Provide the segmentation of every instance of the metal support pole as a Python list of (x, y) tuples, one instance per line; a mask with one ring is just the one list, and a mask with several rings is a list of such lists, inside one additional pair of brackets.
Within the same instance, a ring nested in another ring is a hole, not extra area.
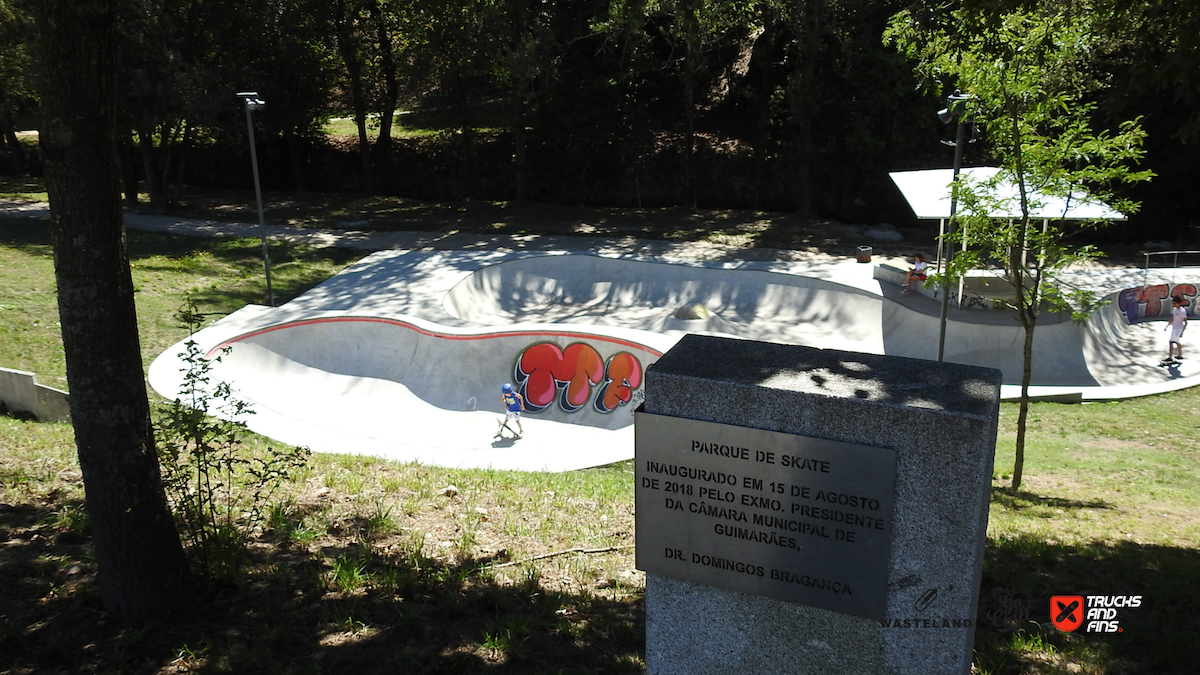
[(255, 138), (252, 120), (252, 110), (264, 104), (258, 99), (256, 93), (251, 92), (239, 95), (244, 97), (244, 105), (250, 145), (251, 157), (257, 206), (258, 218), (267, 290), (268, 306), (275, 307), (271, 277), (268, 244), (266, 233), (263, 204), (261, 192)]
[[(947, 234), (953, 233), (955, 229), (955, 219), (958, 189), (957, 182), (961, 168), (965, 138), (965, 123), (960, 112), (957, 126), (951, 190), (950, 212), (947, 227)], [(943, 247), (946, 253), (946, 265), (942, 274), (942, 299), (940, 311), (939, 337), (937, 353), (937, 361), (943, 361), (945, 348), (950, 286), (949, 281), (948, 269), (954, 254), (954, 246)]]

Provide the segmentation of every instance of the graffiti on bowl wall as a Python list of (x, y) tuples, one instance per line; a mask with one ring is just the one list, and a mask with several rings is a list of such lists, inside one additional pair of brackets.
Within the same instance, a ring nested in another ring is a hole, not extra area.
[(605, 362), (598, 351), (589, 344), (580, 342), (570, 344), (564, 349), (552, 342), (541, 342), (527, 347), (517, 356), (514, 367), (514, 379), (529, 411), (538, 412), (557, 402), (562, 410), (569, 413), (577, 412), (591, 401), (593, 409), (602, 413), (608, 413), (630, 402), (642, 382), (643, 367), (636, 357), (627, 352), (617, 352)]
[(1172, 306), (1170, 298), (1179, 294), (1188, 304), (1188, 314), (1196, 315), (1197, 285), (1190, 283), (1180, 283), (1178, 284), (1161, 284), (1125, 289), (1118, 296), (1118, 307), (1125, 317), (1128, 324), (1132, 324), (1169, 318)]

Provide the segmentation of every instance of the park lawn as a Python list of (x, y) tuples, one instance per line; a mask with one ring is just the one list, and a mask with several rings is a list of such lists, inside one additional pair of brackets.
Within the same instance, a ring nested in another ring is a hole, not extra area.
[[(415, 231), (493, 235), (556, 235), (699, 242), (739, 248), (779, 248), (852, 256), (860, 243), (856, 231), (825, 219), (802, 218), (794, 214), (727, 209), (639, 208), (598, 207), (542, 203), (472, 200), (428, 201), (382, 195), (278, 192), (264, 194), (266, 223), (299, 228), (366, 231)], [(211, 190), (182, 186), (178, 194), (179, 202), (169, 210), (174, 216), (248, 223), (257, 222), (253, 191)], [(46, 202), (46, 194), (42, 179), (0, 177), (0, 199)], [(932, 246), (932, 229), (907, 230), (905, 243), (875, 242), (875, 254), (881, 256), (905, 256), (911, 248)], [(148, 212), (146, 193), (140, 194), (141, 204), (129, 210)]]
[[(987, 673), (1079, 672), (1084, 673), (1193, 673), (1195, 645), (1200, 641), (1200, 630), (1183, 620), (1200, 599), (1200, 481), (1200, 387), (1157, 396), (1085, 405), (1031, 404), (1024, 485), (1015, 493), (1008, 489), (1014, 454), (1017, 405), (1003, 403), (976, 641), (977, 664)], [(1063, 633), (1048, 625), (1050, 595), (1143, 595), (1142, 607), (1122, 614), (1120, 634)]]
[[(143, 360), (146, 366), (169, 346), (188, 336), (187, 327), (175, 317), (190, 295), (208, 324), (248, 304), (267, 302), (261, 243), (259, 239), (212, 239), (130, 230), (128, 234), (130, 265), (138, 311)], [(66, 390), (65, 370), (58, 319), (49, 220), (32, 218), (0, 219), (0, 312), (0, 366), (36, 372), (40, 383)], [(286, 302), (333, 275), (365, 254), (344, 249), (320, 249), (274, 241), (271, 246), (272, 284), (278, 305)]]
[[(113, 625), (98, 610), (95, 570), (90, 567), (83, 494), (69, 425), (0, 418), (0, 584), (11, 590), (0, 603), (0, 672), (176, 672), (242, 670), (265, 672), (642, 672), (644, 576), (633, 566), (633, 494), (631, 462), (564, 474), (450, 470), (347, 456), (319, 455), (273, 506), (270, 518), (252, 533), (251, 555), (240, 583), (211, 591), (209, 605), (187, 610), (170, 622), (135, 629)], [(1195, 439), (1200, 436), (1200, 389), (1142, 399), (1080, 406), (1033, 404), (1024, 484), (1018, 493), (1006, 489), (1012, 465), (1016, 405), (1003, 404), (988, 539), (976, 635), (976, 662), (979, 673), (1189, 673), (1199, 632), (1181, 620), (1200, 600), (1200, 496)], [(211, 240), (130, 231), (130, 248), (145, 363), (187, 333), (173, 317), (189, 292), (211, 320), (265, 297), (258, 240)], [(0, 219), (0, 365), (35, 371), (42, 382), (64, 388), (46, 221)], [(1050, 594), (1143, 594), (1146, 603), (1123, 618), (1124, 632), (1114, 635), (1062, 634), (1047, 623)], [(278, 245), (275, 291), (284, 301), (328, 277), (361, 254)], [(271, 441), (250, 435), (248, 450), (260, 453)]]
[(24, 176), (19, 177), (13, 176), (0, 176), (0, 199), (46, 203), (48, 202), (48, 195), (43, 178)]

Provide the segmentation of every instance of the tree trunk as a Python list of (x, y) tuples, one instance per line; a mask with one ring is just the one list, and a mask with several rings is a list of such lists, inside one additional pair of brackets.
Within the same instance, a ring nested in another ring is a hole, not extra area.
[(75, 437), (82, 471), (103, 601), (107, 610), (124, 619), (138, 621), (158, 616), (179, 605), (178, 592), (187, 587), (188, 566), (164, 496), (153, 437), (138, 337), (134, 299), (122, 220), (116, 152), (115, 4), (75, 0), (42, 0), (38, 5), (43, 74), (41, 145), (51, 209), (58, 299)]
[(1032, 354), (1036, 321), (1036, 316), (1034, 322), (1024, 325), (1023, 363), (1023, 372), (1015, 448), (1015, 455), (1011, 486), (1014, 491), (1019, 489), (1022, 483), (1025, 442), (1029, 404), (1029, 387), (1031, 382), (1032, 368)]
[(703, 4), (698, 0), (691, 0), (686, 4), (684, 13), (685, 65), (683, 76), (685, 107), (684, 169), (685, 191), (684, 199), (687, 207), (694, 210), (697, 206), (697, 181), (695, 163), (695, 128), (697, 63), (700, 57), (700, 14)]
[(137, 206), (139, 201), (138, 180), (136, 165), (137, 161), (137, 153), (134, 147), (132, 138), (128, 134), (124, 134), (119, 141), (118, 160), (120, 168), (122, 191), (126, 206)]
[(165, 186), (162, 182), (153, 140), (154, 134), (150, 128), (143, 126), (138, 130), (138, 144), (140, 149), (149, 203), (152, 209), (157, 213), (164, 213), (166, 209), (166, 201)]
[[(24, 175), (26, 168), (26, 158), (24, 148), (21, 144), (15, 132), (15, 128), (9, 112), (6, 110), (0, 112), (0, 134), (2, 134), (5, 142), (13, 156), (18, 176)], [(0, 94), (0, 100), (4, 99)]]
[(792, 11), (797, 12), (791, 21), (796, 42), (796, 64), (790, 76), (789, 89), (793, 127), (795, 135), (795, 177), (793, 185), (794, 202), (798, 213), (805, 216), (813, 214), (812, 183), (812, 168), (814, 152), (813, 130), (816, 72), (821, 37), (823, 30), (824, 0), (809, 0), (795, 4)]
[(754, 108), (757, 112), (753, 122), (754, 196), (752, 207), (756, 210), (765, 210), (768, 191), (768, 163), (773, 160), (775, 154), (770, 151), (772, 106), (772, 70), (773, 56), (780, 29), (778, 10), (769, 5), (763, 5), (761, 22), (765, 29), (754, 44), (751, 70), (758, 70), (758, 79), (754, 100)]
[(527, 161), (526, 134), (526, 92), (529, 85), (530, 78), (526, 63), (525, 39), (532, 36), (530, 12), (524, 0), (516, 0), (511, 7), (511, 24), (512, 28), (510, 38), (512, 87), (509, 93), (512, 121), (513, 153), (513, 199), (518, 202), (525, 202), (527, 195), (526, 183)]
[(186, 176), (186, 162), (188, 158), (188, 152), (194, 137), (195, 129), (189, 121), (184, 120), (182, 133), (178, 142), (173, 142), (169, 151), (170, 155), (173, 159), (168, 189), (168, 208), (176, 208), (180, 203), (180, 192)]
[[(1024, 331), (1022, 384), (1011, 489), (1016, 492), (1022, 483), (1026, 431), (1029, 405), (1028, 392), (1032, 375), (1033, 342), (1040, 300), (1039, 296), (1040, 284), (1035, 283), (1030, 293), (1026, 291), (1026, 283), (1029, 219), (1030, 207), (1026, 180), (1023, 152), (1016, 152), (1014, 171), (1019, 194), (1021, 213), (1016, 240), (1018, 246), (1010, 248), (1008, 267), (1014, 289), (1018, 319)], [(1001, 89), (1006, 106), (1009, 111), (1011, 131), (1016, 147), (1020, 149), (1022, 136), (1017, 114), (1018, 107), (1006, 86)], [(1040, 283), (1040, 274), (1037, 279)]]
[(374, 185), (369, 138), (367, 132), (367, 105), (362, 73), (363, 65), (360, 58), (357, 41), (354, 36), (357, 9), (340, 2), (337, 23), (337, 42), (350, 85), (353, 109), (358, 132), (358, 144), (363, 174), (363, 193), (374, 194)]
[[(1023, 472), (1024, 452), (1029, 403), (1028, 392), (1032, 376), (1033, 347), (1039, 301), (1040, 277), (1036, 277), (1035, 283), (1027, 290), (1025, 281), (1027, 269), (1025, 261), (1028, 250), (1027, 237), (1029, 218), (1025, 215), (1020, 222), (1017, 239), (1019, 244), (1010, 249), (1009, 261), (1010, 281), (1013, 285), (1018, 319), (1024, 331), (1022, 386), (1016, 438), (1013, 475), (1011, 487), (1014, 491), (1020, 488)], [(1027, 200), (1023, 177), (1023, 168), (1018, 160), (1018, 174), (1023, 179), (1019, 181), (1022, 205), (1027, 214)]]
[(387, 18), (378, 1), (370, 3), (371, 18), (375, 22), (378, 47), (380, 54), (380, 66), (384, 83), (383, 99), (380, 104), (380, 129), (376, 144), (376, 152), (381, 161), (386, 163), (391, 151), (393, 122), (396, 105), (399, 99), (399, 83), (394, 55), (393, 41), (387, 23)]

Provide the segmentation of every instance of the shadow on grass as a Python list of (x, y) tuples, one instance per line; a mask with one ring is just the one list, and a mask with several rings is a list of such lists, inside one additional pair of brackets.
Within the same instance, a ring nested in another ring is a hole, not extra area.
[[(266, 295), (261, 240), (196, 237), (166, 233), (131, 230), (127, 232), (129, 259), (141, 271), (183, 272), (213, 278), (211, 287), (198, 289), (193, 295), (198, 304), (220, 308), (226, 313), (248, 304), (264, 304)], [(362, 257), (365, 252), (341, 248), (319, 248), (285, 242), (272, 242), (269, 249), (276, 305), (287, 302), (328, 278), (332, 271)], [(47, 218), (0, 218), (0, 243), (28, 254), (48, 257), (53, 255), (50, 226)], [(162, 262), (147, 262), (157, 258), (167, 258)]]
[(0, 672), (69, 673), (247, 672), (262, 673), (606, 673), (641, 672), (644, 630), (642, 596), (585, 589), (571, 593), (545, 588), (532, 570), (517, 584), (500, 584), (479, 569), (493, 560), (471, 556), (454, 563), (428, 558), (403, 546), (380, 548), (355, 545), (312, 552), (269, 537), (251, 548), (254, 558), (239, 583), (206, 593), (204, 601), (163, 621), (126, 627), (102, 613), (88, 542), (76, 537), (64, 543), (43, 524), (54, 517), (52, 507), (0, 507), (0, 582), (6, 590), (0, 598)]
[(1045, 496), (1030, 492), (1005, 488), (994, 488), (991, 497), (992, 502), (1003, 505), (1007, 509), (1015, 511), (1021, 511), (1039, 507), (1067, 510), (1094, 509), (1110, 509), (1114, 508), (1113, 504), (1102, 499), (1094, 499), (1086, 501)]
[[(1168, 675), (1196, 673), (1195, 647), (1200, 643), (1200, 626), (1190, 618), (1200, 602), (1200, 551), (1190, 548), (1122, 542), (1065, 545), (1025, 537), (988, 541), (981, 588), (975, 648), (977, 665), (988, 674), (1083, 672), (1088, 673)], [(1117, 610), (1120, 632), (1088, 632), (1088, 624), (1069, 634), (1054, 628), (1050, 619), (1050, 598), (1054, 595), (1141, 595), (1140, 607)]]
[(0, 217), (0, 243), (31, 255), (52, 255), (52, 234), (49, 218), (5, 217)]

